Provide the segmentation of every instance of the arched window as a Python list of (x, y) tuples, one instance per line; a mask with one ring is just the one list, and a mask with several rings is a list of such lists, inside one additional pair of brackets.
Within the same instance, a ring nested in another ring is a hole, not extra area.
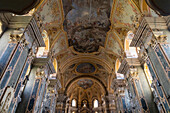
[(38, 50), (36, 57), (41, 58), (46, 58), (48, 54), (49, 50), (49, 38), (47, 32), (44, 30), (42, 34), (45, 45), (45, 47), (39, 47)]
[(31, 64), (29, 64), (26, 74), (26, 75), (30, 75), (29, 74), (31, 70)]
[(72, 107), (76, 107), (76, 100), (74, 98), (72, 101)]
[(2, 28), (2, 22), (0, 20), (0, 36), (3, 31)]
[(131, 31), (130, 30), (127, 34), (126, 38), (125, 39), (125, 51), (127, 58), (137, 58), (138, 56), (137, 52), (137, 48), (135, 47), (130, 47), (130, 43), (131, 43), (134, 36), (133, 32)]
[(116, 72), (118, 71), (118, 70), (121, 64), (118, 58), (116, 61), (116, 63), (115, 67), (116, 75), (117, 79), (124, 79), (124, 75)]
[(83, 107), (89, 107), (88, 101), (86, 100), (82, 100), (81, 105)]
[[(146, 75), (149, 85), (151, 86), (153, 78), (152, 77), (150, 72), (146, 63), (144, 65), (144, 71)], [(152, 89), (152, 88), (151, 87), (151, 89)]]
[(98, 100), (96, 98), (93, 102), (94, 109), (95, 107), (96, 109), (99, 105)]
[(118, 58), (116, 61), (115, 70), (117, 74), (117, 72), (121, 64)]

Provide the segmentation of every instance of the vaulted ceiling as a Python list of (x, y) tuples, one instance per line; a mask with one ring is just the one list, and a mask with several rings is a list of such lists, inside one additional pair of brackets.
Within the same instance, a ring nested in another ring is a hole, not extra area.
[[(121, 60), (125, 56), (124, 49), (124, 42), (128, 31), (133, 31), (137, 25), (136, 20), (143, 14), (151, 15), (152, 14), (144, 1), (132, 0), (67, 0), (45, 0), (40, 6), (37, 10), (35, 15), (43, 24), (44, 29), (47, 31), (48, 36), (50, 40), (50, 51), (53, 58), (56, 58), (58, 66), (57, 76), (61, 82), (62, 88), (59, 92), (63, 92), (69, 96), (73, 97), (77, 94), (79, 94), (83, 91), (87, 93), (87, 98), (89, 94), (94, 96), (99, 94), (101, 95), (111, 93), (113, 93), (113, 89), (111, 87), (112, 82), (116, 76), (115, 73), (115, 64), (117, 59)], [(96, 90), (100, 88), (102, 92)], [(87, 92), (92, 92), (90, 94)]]

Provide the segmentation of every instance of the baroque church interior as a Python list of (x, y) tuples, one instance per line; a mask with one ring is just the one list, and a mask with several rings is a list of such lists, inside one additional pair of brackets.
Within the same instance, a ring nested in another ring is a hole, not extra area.
[(23, 0), (1, 0), (0, 3), (0, 113), (170, 113), (170, 15), (170, 0)]

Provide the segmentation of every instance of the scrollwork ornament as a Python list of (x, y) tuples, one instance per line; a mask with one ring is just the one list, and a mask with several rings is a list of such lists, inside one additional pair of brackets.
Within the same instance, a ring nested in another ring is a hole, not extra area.
[(140, 19), (139, 15), (134, 15), (136, 16), (131, 16), (131, 20), (133, 21), (133, 26), (136, 30), (139, 26), (141, 24), (139, 23)]
[(39, 77), (44, 77), (45, 75), (45, 70), (44, 66), (40, 66), (37, 70), (36, 72), (36, 76)]
[(30, 43), (24, 38), (22, 38), (20, 42), (20, 44), (23, 46), (21, 47), (25, 47)]
[(36, 54), (34, 53), (32, 49), (31, 49), (28, 56), (31, 61), (35, 58)]
[(140, 58), (139, 59), (141, 64), (145, 63), (148, 57), (148, 55), (146, 51), (147, 50), (144, 50)]
[(157, 42), (159, 43), (163, 43), (167, 40), (167, 36), (165, 35), (158, 35), (160, 36), (156, 37)]
[(133, 79), (133, 77), (138, 77), (138, 73), (136, 68), (130, 68), (130, 75)]
[(14, 30), (13, 30), (10, 35), (10, 41), (15, 42), (20, 42), (20, 41), (23, 37), (24, 28), (23, 30), (23, 28), (19, 28)]
[(153, 48), (155, 48), (157, 44), (157, 40), (154, 38), (152, 38), (150, 42), (150, 46)]
[(22, 36), (22, 34), (12, 34), (11, 32), (10, 37), (10, 41), (13, 42), (19, 42), (21, 40)]

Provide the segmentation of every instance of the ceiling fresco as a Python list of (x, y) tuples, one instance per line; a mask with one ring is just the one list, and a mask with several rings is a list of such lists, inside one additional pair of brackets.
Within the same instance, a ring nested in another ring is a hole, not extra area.
[(93, 66), (91, 63), (82, 63), (78, 65), (76, 69), (77, 72), (80, 73), (91, 73), (95, 72), (96, 68), (95, 70), (94, 64)]
[(123, 50), (120, 48), (122, 48), (120, 44), (117, 40), (120, 40), (118, 38), (116, 41), (115, 37), (116, 39), (115, 33), (114, 35), (114, 31), (110, 32), (108, 32), (108, 34), (106, 44), (106, 49), (110, 51), (119, 56), (120, 56)]
[(60, 0), (44, 0), (44, 1), (38, 9), (36, 14), (38, 15), (38, 16), (41, 20), (45, 27), (46, 30), (48, 27), (48, 26), (53, 27), (51, 26), (56, 26), (54, 27), (61, 25), (63, 22), (63, 18), (64, 20), (63, 15), (61, 8), (62, 10), (61, 6), (62, 7), (61, 3), (62, 4)]
[[(68, 0), (70, 1), (63, 0), (63, 3), (65, 15), (64, 29), (67, 33), (68, 37), (69, 46), (73, 46), (74, 48), (77, 52), (86, 53), (90, 53), (98, 51), (99, 47), (100, 46), (104, 46), (105, 38), (106, 38), (106, 34), (109, 30), (110, 22), (109, 20), (111, 7), (110, 6), (110, 0), (73, 0)], [(70, 4), (67, 3), (69, 2)]]
[(115, 1), (114, 6), (112, 10), (111, 19), (112, 23), (116, 26), (120, 26), (121, 27), (125, 26), (131, 28), (132, 26), (130, 25), (132, 25), (136, 15), (139, 14), (139, 10), (137, 10), (136, 4), (138, 4), (138, 1), (134, 2), (136, 3), (131, 3), (133, 2), (129, 0), (116, 0), (116, 3)]
[(53, 43), (53, 45), (51, 45), (53, 55), (55, 55), (60, 52), (67, 49), (67, 37), (66, 39), (67, 36), (65, 32), (64, 31), (60, 31), (62, 32), (58, 33)]
[(93, 84), (93, 81), (88, 79), (82, 79), (78, 81), (77, 84), (84, 89), (90, 88)]

